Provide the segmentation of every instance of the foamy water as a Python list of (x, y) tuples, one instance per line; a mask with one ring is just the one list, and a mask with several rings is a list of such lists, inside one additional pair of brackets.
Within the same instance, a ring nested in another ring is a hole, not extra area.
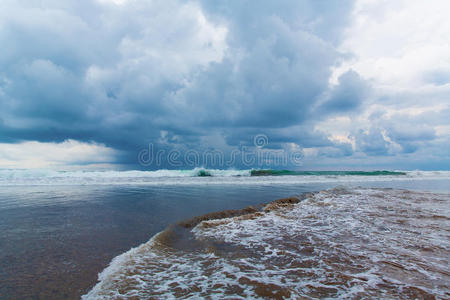
[(306, 174), (300, 175), (276, 176), (251, 176), (252, 170), (225, 170), (196, 168), (191, 170), (168, 170), (146, 171), (70, 171), (38, 170), (24, 170), (0, 169), (0, 186), (23, 185), (115, 185), (222, 185), (226, 184), (233, 185), (282, 185), (328, 183), (347, 183), (393, 181), (441, 180), (450, 180), (450, 171), (404, 171), (400, 174), (368, 175), (371, 171), (364, 175), (331, 175), (318, 172), (311, 172), (317, 174), (311, 175)]
[(337, 188), (308, 195), (299, 201), (291, 201), (269, 204), (261, 211), (230, 218), (203, 221), (192, 229), (184, 229), (179, 226), (170, 228), (154, 237), (148, 242), (115, 258), (99, 276), (99, 283), (82, 299), (134, 298), (195, 298), (208, 296), (214, 298), (300, 298), (359, 298), (364, 297), (387, 298), (450, 298), (450, 272), (448, 264), (450, 245), (450, 196), (446, 194), (429, 193), (390, 189)]

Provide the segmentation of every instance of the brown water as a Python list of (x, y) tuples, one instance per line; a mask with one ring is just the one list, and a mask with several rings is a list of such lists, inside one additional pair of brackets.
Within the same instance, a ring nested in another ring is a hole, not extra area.
[(300, 186), (197, 186), (174, 186), (92, 185), (30, 186), (0, 186), (0, 299), (78, 299), (96, 284), (99, 272), (106, 268), (113, 258), (147, 241), (154, 235), (168, 226), (181, 220), (214, 211), (226, 209), (236, 209), (281, 197), (287, 196), (322, 187)]
[[(24, 176), (0, 181), (0, 299), (78, 299), (94, 287), (98, 278), (98, 273), (107, 267), (113, 258), (145, 242), (171, 224), (210, 212), (241, 208), (308, 192), (321, 190), (343, 184), (349, 186), (390, 187), (449, 192), (450, 180), (439, 173), (441, 177), (436, 178), (408, 177), (376, 176), (360, 178), (340, 176), (307, 178), (303, 176), (253, 177), (150, 178), (142, 183), (140, 178), (120, 178), (119, 183), (114, 179), (99, 182), (89, 178), (65, 178), (62, 182), (52, 178), (34, 179), (30, 181)], [(205, 246), (197, 239), (193, 240), (193, 231), (188, 230), (174, 230), (184, 238), (171, 239), (179, 242), (172, 245), (176, 248), (200, 252)], [(224, 251), (235, 245), (221, 242), (214, 244), (216, 251)]]
[[(443, 299), (450, 299), (450, 271), (448, 262), (450, 257), (450, 195), (390, 189), (337, 188), (302, 196), (297, 200), (292, 198), (267, 205), (261, 210), (250, 208), (244, 211), (234, 211), (194, 219), (169, 228), (157, 235), (148, 242), (114, 259), (109, 267), (102, 272), (99, 283), (86, 295), (84, 299), (125, 298), (129, 299), (150, 298), (230, 297), (237, 298), (334, 298)], [(211, 219), (218, 216), (229, 218)]]

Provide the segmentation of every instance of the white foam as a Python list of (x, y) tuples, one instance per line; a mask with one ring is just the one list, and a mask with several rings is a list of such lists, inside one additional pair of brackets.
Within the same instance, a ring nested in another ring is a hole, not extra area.
[(192, 230), (197, 240), (225, 244), (232, 250), (218, 251), (164, 251), (155, 246), (155, 239), (114, 259), (109, 267), (100, 274), (98, 283), (83, 299), (127, 298), (131, 297), (148, 298), (202, 297), (223, 298), (228, 296), (257, 298), (261, 296), (254, 283), (288, 292), (289, 298), (306, 297), (331, 297), (338, 298), (359, 297), (392, 298), (413, 297), (407, 293), (421, 291), (430, 295), (445, 298), (448, 293), (449, 270), (447, 261), (450, 242), (447, 237), (450, 220), (450, 195), (422, 193), (399, 190), (360, 189), (350, 190), (336, 189), (315, 194), (295, 205), (266, 212), (254, 218), (239, 217), (202, 222)]
[[(0, 185), (114, 185), (220, 185), (224, 184), (237, 185), (272, 185), (301, 184), (330, 183), (348, 183), (394, 181), (435, 180), (450, 180), (450, 171), (416, 171), (406, 172), (406, 175), (390, 175), (372, 176), (350, 175), (298, 175), (276, 176), (251, 176), (251, 170), (230, 170), (208, 169), (197, 168), (190, 170), (168, 170), (146, 171), (70, 171), (38, 170), (22, 170), (0, 169)], [(199, 174), (203, 171), (211, 175), (206, 177), (199, 177)]]

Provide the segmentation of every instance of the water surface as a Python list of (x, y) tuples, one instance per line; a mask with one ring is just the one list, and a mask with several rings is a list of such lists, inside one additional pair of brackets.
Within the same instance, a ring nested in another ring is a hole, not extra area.
[(317, 191), (341, 185), (375, 187), (390, 187), (443, 192), (448, 193), (450, 180), (442, 175), (436, 177), (416, 178), (394, 176), (355, 180), (355, 177), (328, 176), (309, 178), (299, 176), (235, 177), (219, 177), (148, 178), (144, 180), (130, 176), (126, 179), (88, 179), (81, 177), (58, 180), (54, 178), (41, 177), (24, 180), (24, 175), (0, 179), (0, 295), (6, 299), (26, 298), (31, 299), (78, 299), (95, 285), (98, 275), (114, 257), (146, 242), (154, 235), (175, 222), (210, 212), (228, 209), (236, 209), (306, 192)]

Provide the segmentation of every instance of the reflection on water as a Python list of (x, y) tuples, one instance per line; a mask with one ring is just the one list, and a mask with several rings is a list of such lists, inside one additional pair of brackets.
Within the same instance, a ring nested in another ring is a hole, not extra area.
[(20, 298), (35, 296), (54, 299), (69, 298), (77, 299), (95, 284), (99, 272), (106, 267), (112, 258), (144, 242), (173, 222), (208, 212), (230, 208), (237, 208), (288, 195), (302, 192), (308, 189), (304, 187), (265, 188), (251, 187), (236, 188), (215, 186), (211, 187), (192, 187), (98, 186), (44, 186), (22, 187), (2, 187), (0, 191), (0, 293), (3, 297)]

